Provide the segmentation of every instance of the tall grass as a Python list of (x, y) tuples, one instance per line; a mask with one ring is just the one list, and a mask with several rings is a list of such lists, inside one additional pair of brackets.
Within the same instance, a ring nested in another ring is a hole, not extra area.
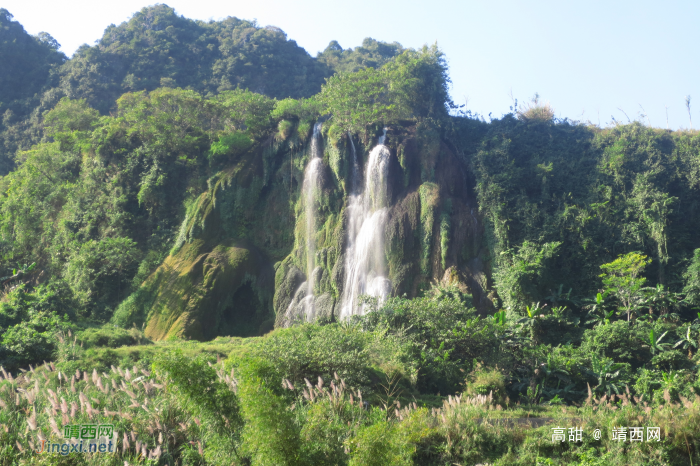
[[(216, 383), (235, 394), (242, 406), (244, 422), (240, 458), (213, 455), (212, 420), (199, 414), (167, 374), (133, 367), (113, 367), (108, 371), (79, 371), (65, 375), (52, 362), (14, 376), (0, 368), (0, 465), (35, 464), (125, 465), (138, 464), (162, 465), (229, 464), (367, 465), (566, 464), (590, 465), (663, 464), (700, 464), (700, 396), (692, 400), (681, 396), (675, 403), (667, 392), (660, 403), (652, 404), (626, 393), (596, 398), (591, 393), (582, 407), (499, 405), (493, 394), (448, 396), (441, 407), (429, 409), (388, 395), (379, 406), (369, 406), (361, 391), (348, 386), (336, 373), (329, 383), (320, 378), (295, 384), (284, 378), (277, 387), (268, 386), (262, 379), (243, 379), (244, 371), (227, 370), (222, 362), (215, 364)], [(119, 434), (115, 454), (58, 455), (34, 452), (44, 440), (62, 443), (64, 425), (112, 423)], [(612, 428), (621, 427), (660, 427), (660, 441), (623, 442), (612, 439)], [(583, 429), (582, 442), (552, 442), (552, 427), (574, 427)], [(599, 441), (592, 437), (596, 428), (603, 434)]]

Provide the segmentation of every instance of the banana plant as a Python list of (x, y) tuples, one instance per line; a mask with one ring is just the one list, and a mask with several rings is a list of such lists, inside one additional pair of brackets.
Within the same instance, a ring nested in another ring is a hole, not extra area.
[(572, 287), (565, 293), (563, 291), (563, 284), (560, 284), (557, 290), (554, 291), (550, 290), (550, 295), (544, 298), (553, 305), (551, 306), (556, 306), (560, 304), (566, 305), (568, 303), (577, 306), (578, 304), (571, 297)]
[(524, 317), (515, 322), (520, 325), (520, 332), (527, 330), (531, 339), (535, 340), (535, 330), (538, 322), (538, 318), (541, 314), (544, 309), (545, 308), (541, 307), (539, 302), (531, 306), (526, 306), (527, 317)]
[(613, 393), (620, 394), (624, 385), (621, 379), (621, 371), (625, 366), (620, 363), (616, 363), (608, 358), (599, 358), (595, 355), (591, 360), (591, 368), (587, 371), (598, 380), (598, 384), (593, 389), (598, 393), (603, 393), (609, 396)]
[(32, 271), (36, 267), (36, 262), (30, 264), (25, 264), (18, 269), (13, 267), (12, 275), (3, 277), (0, 277), (0, 285), (3, 285), (12, 281), (23, 277), (27, 273)]
[(588, 324), (593, 323), (594, 327), (598, 325), (609, 325), (614, 313), (614, 309), (609, 311), (605, 310), (605, 301), (603, 295), (598, 292), (594, 302), (584, 307), (589, 309), (588, 316), (592, 318), (585, 323)]
[(493, 319), (493, 323), (503, 328), (506, 324), (506, 313), (505, 309), (495, 313), (492, 318)]
[(668, 372), (662, 372), (661, 390), (668, 391), (672, 393), (676, 391), (679, 384), (680, 384), (680, 380), (677, 372), (672, 371)]
[[(525, 339), (519, 335), (518, 331), (514, 331), (513, 327), (509, 326), (505, 310), (502, 310), (492, 315), (491, 322), (493, 326), (494, 335), (499, 339), (504, 346), (511, 348), (521, 347), (526, 344)], [(485, 326), (483, 330), (487, 330)]]
[(692, 352), (691, 347), (697, 351), (698, 347), (697, 341), (693, 338), (691, 338), (691, 326), (688, 326), (685, 336), (676, 342), (673, 348), (681, 347), (681, 349), (688, 349), (688, 353), (689, 357), (692, 357)]
[(526, 306), (527, 317), (524, 317), (518, 320), (517, 323), (522, 324), (532, 325), (532, 323), (540, 314), (541, 316), (541, 311), (544, 311), (544, 307), (541, 307), (539, 302), (533, 303), (532, 307)]
[(662, 284), (658, 284), (654, 287), (647, 287), (641, 288), (643, 298), (639, 306), (641, 311), (641, 308), (648, 308), (647, 314), (640, 314), (640, 318), (643, 317), (650, 320), (654, 317), (654, 311), (658, 311), (660, 318), (679, 320), (678, 314), (670, 311), (678, 308), (682, 301), (680, 294), (668, 291)]
[(656, 338), (654, 330), (652, 329), (649, 335), (649, 339), (645, 346), (650, 348), (652, 355), (662, 352), (666, 351), (670, 345), (670, 343), (662, 343), (662, 341), (669, 331), (664, 332), (659, 338)]

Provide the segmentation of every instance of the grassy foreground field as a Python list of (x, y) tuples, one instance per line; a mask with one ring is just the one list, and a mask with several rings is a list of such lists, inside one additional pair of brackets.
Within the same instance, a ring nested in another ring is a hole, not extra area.
[[(420, 395), (406, 370), (402, 375), (384, 349), (393, 338), (337, 324), (304, 326), (278, 331), (260, 338), (220, 338), (206, 343), (174, 341), (109, 348), (81, 348), (78, 339), (63, 338), (64, 360), (14, 375), (0, 371), (0, 465), (28, 464), (113, 465), (138, 464), (384, 465), (565, 464), (594, 465), (650, 464), (688, 464), (699, 463), (700, 397), (672, 399), (667, 391), (659, 402), (647, 402), (632, 394), (594, 396), (592, 392), (580, 405), (532, 404), (511, 401), (490, 372), (484, 370), (456, 395)], [(68, 443), (64, 426), (112, 424), (117, 433), (113, 453), (39, 452), (43, 445)], [(346, 360), (340, 350), (354, 345), (355, 349)], [(487, 394), (479, 392), (490, 383), (492, 387)], [(658, 441), (652, 435), (658, 426)], [(619, 427), (627, 427), (623, 437)]]

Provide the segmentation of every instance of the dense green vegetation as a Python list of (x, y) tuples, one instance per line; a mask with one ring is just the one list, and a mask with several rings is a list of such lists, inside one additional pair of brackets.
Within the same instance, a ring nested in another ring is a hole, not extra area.
[[(30, 36), (0, 8), (0, 57), (14, 72), (0, 71), (0, 165), (0, 435), (0, 464), (444, 465), (453, 464), (687, 464), (700, 461), (700, 312), (700, 132), (653, 129), (639, 122), (602, 128), (554, 118), (553, 110), (537, 100), (489, 123), (450, 102), (447, 64), (437, 45), (416, 50), (367, 38), (359, 48), (343, 50), (335, 40), (314, 59), (277, 29), (234, 18), (208, 22), (185, 19), (163, 4), (145, 8), (67, 61), (50, 35)], [(341, 321), (337, 316), (344, 285), (349, 200), (356, 177), (384, 127), (390, 156), (386, 178), (387, 215), (384, 257), (393, 297), (384, 302), (365, 296), (366, 314)], [(62, 425), (113, 420), (119, 433), (116, 455), (36, 455), (40, 438), (62, 439)], [(612, 427), (661, 427), (661, 442), (633, 444), (612, 439)], [(308, 273), (314, 274), (315, 320), (307, 322), (291, 311)], [(316, 153), (322, 160), (313, 216), (301, 191), (306, 165)], [(583, 442), (552, 443), (552, 427), (583, 427)], [(308, 237), (314, 239), (314, 270), (307, 270)], [(317, 140), (312, 136), (315, 123), (323, 122)]]
[(161, 4), (141, 9), (128, 22), (108, 27), (96, 45), (82, 45), (69, 60), (57, 50), (60, 46), (49, 34), (43, 32), (35, 37), (29, 36), (6, 9), (0, 10), (0, 53), (3, 58), (3, 67), (0, 76), (0, 173), (7, 173), (13, 166), (13, 157), (16, 149), (27, 149), (42, 138), (42, 114), (52, 108), (63, 97), (84, 101), (104, 115), (116, 111), (116, 100), (125, 92), (151, 91), (161, 87), (190, 89), (209, 97), (231, 90), (244, 89), (276, 98), (293, 98), (308, 97), (317, 93), (326, 78), (338, 71), (349, 72), (380, 66), (404, 50), (398, 43), (388, 44), (367, 38), (361, 47), (343, 50), (334, 40), (318, 58), (313, 58), (277, 27), (262, 27), (253, 22), (230, 17), (220, 21), (196, 21), (179, 16), (168, 5)]
[(37, 37), (30, 36), (18, 22), (12, 21), (13, 17), (6, 9), (0, 7), (0, 54), (3, 64), (0, 74), (0, 113), (3, 117), (0, 121), (0, 174), (5, 174), (13, 167), (12, 156), (18, 148), (27, 148), (40, 137), (41, 112), (49, 109), (56, 102), (51, 98), (56, 92), (51, 90), (59, 84), (58, 68), (66, 61), (65, 55), (57, 51), (60, 45), (48, 33), (42, 32)]

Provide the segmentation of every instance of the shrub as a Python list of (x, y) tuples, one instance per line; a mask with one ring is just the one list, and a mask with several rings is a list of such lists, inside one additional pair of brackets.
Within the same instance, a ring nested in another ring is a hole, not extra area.
[(203, 357), (190, 358), (185, 356), (179, 351), (161, 354), (152, 365), (156, 375), (168, 380), (167, 389), (174, 394), (188, 411), (202, 420), (202, 429), (205, 442), (204, 456), (207, 462), (233, 464), (241, 461), (238, 450), (241, 438), (240, 431), (243, 425), (238, 398), (234, 392), (233, 381), (225, 383), (226, 379), (207, 363)]
[(488, 359), (497, 353), (498, 342), (493, 332), (488, 330), (487, 321), (478, 317), (475, 310), (467, 305), (467, 298), (455, 289), (436, 288), (432, 295), (417, 299), (391, 298), (380, 309), (370, 312), (358, 320), (366, 330), (378, 331), (382, 329), (389, 333), (399, 336), (407, 341), (407, 349), (411, 358), (420, 369), (417, 375), (416, 386), (422, 392), (447, 394), (456, 392), (464, 380), (464, 370), (470, 370), (473, 358)]
[(648, 340), (650, 328), (648, 324), (640, 324), (631, 325), (621, 320), (605, 325), (599, 325), (584, 332), (583, 338), (580, 349), (585, 354), (600, 354), (619, 362), (629, 363), (635, 368), (641, 367), (652, 358), (648, 349), (644, 348), (644, 342)]
[(505, 384), (505, 376), (497, 369), (491, 369), (479, 366), (468, 376), (465, 389), (465, 394), (472, 397), (478, 395), (488, 395), (492, 393), (494, 401), (498, 404), (504, 404), (506, 395)]
[(110, 325), (97, 328), (90, 328), (76, 333), (78, 341), (82, 343), (85, 349), (96, 347), (104, 347), (115, 348), (125, 346), (148, 344), (152, 342), (145, 337), (142, 332), (135, 328), (128, 330)]
[[(376, 379), (375, 372), (383, 367), (402, 370), (406, 374), (411, 372), (403, 366), (401, 347), (392, 336), (388, 336), (373, 332), (363, 332), (359, 327), (341, 324), (318, 325), (314, 324), (306, 324), (284, 329), (278, 329), (253, 343), (249, 349), (242, 354), (231, 354), (231, 363), (235, 366), (246, 364), (248, 358), (263, 360), (275, 374), (274, 384), (278, 384), (283, 377), (295, 384), (304, 384), (304, 379), (315, 380), (319, 377), (329, 381), (336, 374), (345, 381), (349, 386), (371, 392), (372, 379)], [(391, 350), (383, 350), (388, 345), (392, 345)], [(383, 360), (383, 358), (393, 358), (393, 360)]]
[(293, 121), (285, 120), (281, 120), (278, 125), (278, 132), (276, 137), (279, 141), (283, 141), (287, 139), (292, 133), (294, 125)]
[(294, 415), (287, 409), (288, 401), (284, 398), (281, 388), (281, 378), (277, 369), (268, 361), (258, 358), (248, 358), (238, 367), (239, 381), (238, 391), (242, 405), (242, 414), (245, 424), (242, 436), (245, 453), (252, 458), (253, 464), (274, 466), (301, 465), (301, 442), (299, 428), (294, 419)]
[(549, 102), (541, 103), (539, 101), (539, 96), (537, 92), (530, 102), (526, 103), (524, 108), (517, 112), (518, 118), (526, 121), (531, 120), (549, 122), (554, 119), (554, 111)]

